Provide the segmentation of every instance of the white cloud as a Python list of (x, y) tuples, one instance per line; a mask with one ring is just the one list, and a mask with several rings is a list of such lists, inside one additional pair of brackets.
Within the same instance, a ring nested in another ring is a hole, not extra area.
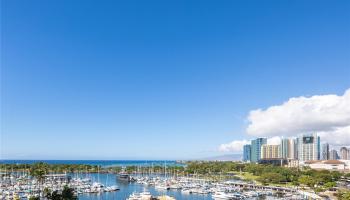
[(337, 128), (336, 130), (332, 131), (324, 132), (320, 132), (318, 133), (321, 138), (321, 140), (326, 141), (334, 146), (349, 146), (350, 144), (350, 126), (346, 126), (346, 127)]
[[(235, 140), (229, 143), (223, 144), (222, 143), (219, 147), (219, 151), (224, 152), (228, 152), (239, 153), (243, 151), (243, 147), (245, 144), (249, 144), (252, 142), (249, 140)], [(274, 145), (279, 145), (281, 142), (281, 137), (277, 136), (270, 138), (267, 139), (267, 144)]]
[(309, 97), (298, 97), (292, 98), (280, 105), (272, 106), (264, 110), (262, 109), (254, 110), (250, 112), (248, 118), (249, 124), (246, 131), (249, 135), (257, 137), (290, 136), (295, 136), (302, 133), (318, 132), (324, 140), (328, 141), (331, 144), (350, 144), (350, 88), (342, 96), (334, 95), (320, 95)]
[(247, 140), (235, 140), (231, 142), (226, 144), (221, 144), (219, 147), (219, 151), (224, 152), (233, 152), (237, 153), (238, 152), (242, 152), (243, 148), (243, 147), (245, 144), (249, 144), (251, 142)]
[[(342, 95), (319, 95), (308, 97), (294, 97), (285, 102), (280, 105), (271, 106), (266, 109), (259, 109), (251, 111), (248, 116), (248, 120), (249, 124), (246, 131), (249, 136), (260, 137), (268, 137), (268, 144), (280, 144), (281, 137), (294, 137), (303, 133), (318, 133), (322, 142), (327, 142), (333, 146), (350, 146), (350, 88)], [(250, 143), (248, 140), (235, 140), (230, 143), (220, 145), (219, 150), (229, 152), (242, 152), (243, 145)]]
[(267, 139), (267, 144), (272, 145), (277, 145), (281, 144), (281, 137), (277, 136), (272, 137)]

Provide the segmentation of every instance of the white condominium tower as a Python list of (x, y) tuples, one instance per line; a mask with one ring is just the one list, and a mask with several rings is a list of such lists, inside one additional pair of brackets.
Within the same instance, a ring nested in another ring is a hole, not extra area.
[(312, 160), (320, 160), (320, 138), (316, 135), (318, 134), (305, 134), (298, 137), (298, 158), (300, 162), (302, 162)]
[(297, 144), (296, 139), (292, 138), (285, 138), (281, 140), (281, 158), (288, 159), (297, 159)]

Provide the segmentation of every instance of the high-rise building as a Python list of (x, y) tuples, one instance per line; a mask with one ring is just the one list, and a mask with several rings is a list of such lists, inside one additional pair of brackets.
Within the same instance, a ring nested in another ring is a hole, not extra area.
[(280, 157), (281, 155), (281, 145), (271, 145), (263, 144), (261, 147), (261, 159), (271, 159), (282, 158)]
[(251, 158), (251, 145), (249, 144), (247, 144), (243, 146), (243, 161), (246, 162), (250, 162)]
[(279, 156), (282, 158), (288, 158), (290, 149), (289, 148), (289, 140), (288, 138), (284, 138), (281, 140), (280, 151), (281, 155)]
[(312, 160), (319, 160), (320, 158), (320, 138), (316, 135), (318, 134), (310, 134), (306, 135), (301, 135), (298, 139), (298, 158), (300, 162), (302, 162)]
[(281, 146), (280, 153), (281, 153), (280, 157), (286, 159), (297, 159), (297, 154), (296, 139), (292, 138), (285, 138), (281, 140)]
[(345, 147), (341, 147), (340, 150), (340, 159), (347, 160), (349, 157), (349, 149)]
[(256, 139), (251, 141), (251, 161), (252, 163), (256, 163), (260, 160), (261, 154), (261, 147), (263, 144), (267, 144), (267, 138), (258, 138)]
[(329, 154), (330, 154), (330, 160), (335, 160), (339, 159), (339, 157), (337, 151), (333, 149), (334, 150), (331, 150)]
[(328, 143), (324, 143), (323, 145), (322, 143), (322, 154), (321, 159), (324, 160), (328, 160), (330, 159), (329, 150), (329, 145)]
[(299, 142), (299, 138), (295, 138), (293, 141), (294, 143), (294, 159), (300, 160), (299, 159), (299, 148), (298, 150)]

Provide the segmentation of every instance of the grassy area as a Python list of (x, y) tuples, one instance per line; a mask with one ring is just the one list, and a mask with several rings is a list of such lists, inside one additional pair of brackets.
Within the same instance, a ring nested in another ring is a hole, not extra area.
[[(253, 181), (260, 182), (256, 180), (260, 177), (258, 176), (256, 176), (251, 173), (247, 172), (235, 172), (237, 177), (238, 177), (243, 180), (249, 181)], [(273, 186), (288, 187), (294, 187), (292, 183), (290, 182), (286, 182), (288, 183), (280, 184), (274, 184), (270, 183), (269, 185)]]
[(251, 181), (256, 181), (259, 176), (256, 176), (251, 173), (247, 172), (237, 172), (236, 176), (244, 180)]

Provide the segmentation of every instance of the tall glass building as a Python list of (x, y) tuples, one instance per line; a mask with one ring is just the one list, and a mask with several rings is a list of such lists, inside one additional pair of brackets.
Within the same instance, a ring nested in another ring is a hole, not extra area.
[(256, 139), (251, 141), (251, 162), (253, 163), (257, 163), (261, 158), (261, 147), (263, 144), (267, 144), (267, 138), (258, 138)]
[(324, 160), (328, 160), (330, 159), (329, 150), (330, 152), (329, 145), (328, 143), (324, 143), (323, 145), (322, 143), (322, 157), (321, 155), (323, 161)]
[(247, 144), (243, 146), (243, 161), (246, 162), (250, 162), (251, 158), (251, 145), (249, 144)]
[(330, 154), (330, 160), (338, 160), (339, 158), (338, 152), (337, 151), (333, 149), (334, 150), (331, 150), (329, 154)]
[(281, 148), (280, 153), (281, 153), (280, 157), (286, 159), (284, 158), (288, 158), (290, 149), (289, 148), (289, 139), (287, 138), (283, 138), (281, 141)]

